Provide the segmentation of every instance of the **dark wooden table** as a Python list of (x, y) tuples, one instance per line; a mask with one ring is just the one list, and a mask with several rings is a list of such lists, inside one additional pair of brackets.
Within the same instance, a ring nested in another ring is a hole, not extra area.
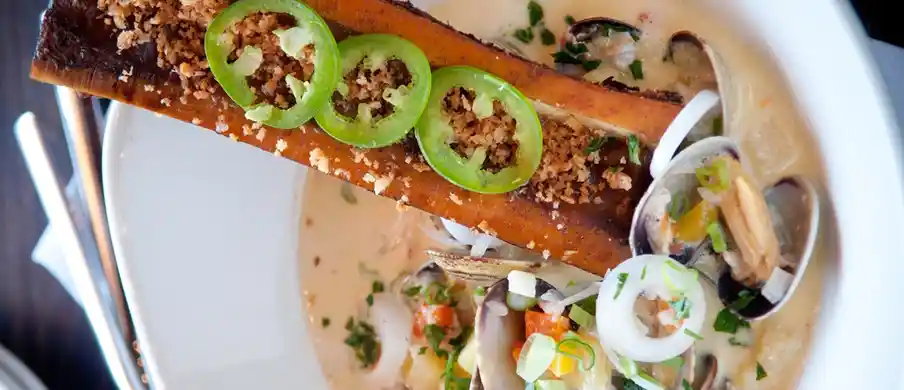
[(16, 117), (24, 111), (33, 111), (48, 134), (47, 139), (57, 169), (68, 178), (72, 170), (67, 158), (67, 148), (60, 124), (52, 88), (29, 80), (27, 72), (38, 33), (40, 12), (46, 7), (47, 1), (23, 0), (0, 0), (0, 112), (0, 238), (0, 343), (21, 359), (50, 389), (111, 389), (115, 388), (83, 312), (56, 280), (42, 267), (31, 261), (30, 254), (45, 226), (46, 219), (31, 182), (11, 129)]
[[(11, 130), (14, 120), (24, 111), (33, 111), (49, 134), (47, 139), (59, 171), (68, 176), (71, 172), (52, 88), (29, 80), (27, 75), (29, 63), (36, 40), (40, 13), (46, 5), (45, 0), (0, 0), (0, 114), (0, 222), (0, 305), (0, 343), (19, 357), (51, 389), (81, 389), (100, 390), (114, 387), (86, 319), (79, 307), (47, 271), (30, 260), (30, 254), (47, 221), (37, 198)], [(904, 33), (887, 7), (880, 7), (879, 1), (855, 0), (854, 4), (872, 36), (904, 47)]]

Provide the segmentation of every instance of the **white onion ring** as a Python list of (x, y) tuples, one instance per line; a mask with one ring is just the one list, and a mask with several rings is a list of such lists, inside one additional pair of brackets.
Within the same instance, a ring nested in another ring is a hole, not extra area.
[[(667, 256), (659, 255), (641, 255), (627, 260), (611, 271), (601, 284), (597, 301), (597, 328), (601, 343), (611, 348), (620, 355), (636, 361), (654, 363), (664, 361), (679, 355), (692, 346), (696, 339), (686, 333), (685, 330), (699, 334), (703, 326), (706, 313), (706, 303), (702, 286), (696, 278), (689, 277), (689, 273), (680, 272), (670, 267), (667, 262), (681, 269), (685, 268)], [(649, 296), (670, 290), (665, 280), (664, 275), (669, 275), (673, 286), (681, 289), (691, 304), (689, 316), (675, 333), (662, 338), (652, 338), (643, 333), (636, 325), (635, 301), (644, 291)], [(619, 281), (617, 275), (625, 272), (629, 275), (616, 299)], [(641, 276), (646, 265), (646, 277), (641, 281)]]
[(413, 324), (413, 316), (409, 309), (401, 298), (391, 293), (379, 293), (373, 295), (373, 304), (370, 309), (370, 318), (381, 346), (379, 359), (376, 363), (374, 369), (367, 374), (367, 382), (380, 389), (389, 388), (395, 388), (401, 381), (401, 369), (408, 356), (411, 339), (411, 331)]

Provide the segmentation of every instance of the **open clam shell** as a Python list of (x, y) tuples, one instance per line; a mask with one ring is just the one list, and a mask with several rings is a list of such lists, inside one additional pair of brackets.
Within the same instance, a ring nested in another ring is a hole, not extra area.
[(803, 276), (815, 245), (819, 222), (819, 207), (818, 196), (814, 188), (806, 179), (799, 177), (785, 178), (761, 192), (752, 181), (746, 179), (752, 188), (743, 193), (743, 186), (733, 185), (718, 208), (729, 244), (729, 250), (722, 253), (715, 253), (711, 240), (705, 236), (698, 242), (684, 245), (678, 250), (674, 247), (669, 209), (674, 200), (699, 198), (695, 170), (711, 159), (726, 156), (738, 160), (741, 167), (745, 164), (735, 143), (725, 137), (711, 137), (695, 143), (680, 153), (654, 181), (636, 208), (629, 240), (633, 254), (667, 254), (688, 266), (696, 268), (717, 287), (720, 299), (727, 307), (752, 291), (755, 297), (748, 305), (736, 310), (738, 315), (751, 320), (764, 318), (777, 311), (792, 295)]
[[(477, 368), (471, 384), (470, 390), (501, 390), (522, 389), (526, 387), (523, 379), (517, 375), (515, 362), (512, 357), (512, 347), (516, 341), (523, 339), (525, 331), (524, 312), (511, 309), (506, 303), (509, 286), (508, 278), (503, 278), (492, 285), (487, 291), (485, 298), (477, 311), (474, 336), (477, 343)], [(558, 292), (552, 285), (538, 278), (536, 282), (536, 296), (540, 296), (551, 290)]]
[(434, 250), (426, 250), (429, 259), (443, 270), (447, 274), (452, 277), (479, 285), (489, 285), (505, 278), (511, 271), (516, 270), (534, 273), (543, 265), (543, 261), (533, 260), (520, 260), (485, 257), (473, 257), (457, 253)]

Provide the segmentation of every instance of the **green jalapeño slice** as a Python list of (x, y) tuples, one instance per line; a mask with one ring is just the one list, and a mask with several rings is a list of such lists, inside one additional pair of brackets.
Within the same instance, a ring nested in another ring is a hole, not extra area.
[(325, 106), (339, 79), (339, 53), (335, 40), (323, 19), (307, 6), (297, 0), (240, 0), (223, 11), (209, 24), (205, 37), (205, 51), (210, 68), (216, 80), (232, 100), (244, 109), (248, 119), (281, 129), (297, 128), (312, 118), (314, 114)]
[(434, 170), (451, 182), (461, 187), (475, 192), (493, 194), (509, 192), (527, 183), (540, 164), (542, 152), (542, 128), (533, 106), (517, 89), (499, 78), (478, 69), (462, 66), (441, 68), (433, 73), (433, 83), (427, 108), (416, 126), (416, 136), (421, 150), (426, 160)]
[(431, 69), (427, 58), (418, 47), (406, 40), (392, 35), (371, 34), (351, 37), (339, 43), (343, 79), (339, 81), (332, 95), (332, 103), (316, 114), (316, 121), (325, 131), (341, 142), (363, 148), (381, 147), (392, 144), (404, 137), (417, 122), (426, 106), (431, 86)]

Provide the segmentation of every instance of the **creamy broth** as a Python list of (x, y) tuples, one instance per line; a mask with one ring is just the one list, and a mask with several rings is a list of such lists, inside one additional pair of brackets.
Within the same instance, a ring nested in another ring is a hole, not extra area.
[[(368, 388), (351, 350), (342, 343), (348, 332), (342, 327), (350, 316), (361, 317), (367, 313), (365, 299), (376, 277), (388, 284), (426, 261), (423, 250), (435, 244), (420, 229), (430, 216), (416, 209), (399, 210), (394, 202), (326, 176), (309, 175), (304, 198), (300, 244), (303, 283), (313, 337), (324, 372), (334, 389)], [(564, 0), (542, 1), (546, 26), (559, 37), (566, 30), (565, 14), (579, 19), (603, 15), (635, 25), (644, 32), (637, 51), (644, 62), (645, 79), (639, 87), (666, 89), (675, 80), (674, 65), (660, 65), (668, 38), (677, 31), (691, 31), (704, 39), (719, 57), (723, 83), (719, 87), (728, 111), (724, 125), (725, 134), (740, 143), (755, 177), (764, 185), (788, 174), (800, 174), (820, 183), (822, 174), (816, 152), (802, 145), (813, 145), (806, 127), (794, 109), (794, 102), (766, 53), (757, 50), (703, 2), (666, 0), (598, 1)], [(711, 324), (722, 307), (712, 287), (705, 283), (708, 305), (704, 339), (694, 344), (700, 352), (711, 352), (719, 359), (719, 376), (730, 378), (737, 389), (793, 389), (804, 366), (820, 304), (821, 277), (826, 263), (818, 249), (795, 295), (775, 316), (753, 323), (754, 343), (748, 349), (730, 346), (728, 334), (714, 332)], [(499, 41), (527, 23), (525, 0), (460, 0), (444, 2), (427, 9), (431, 14), (461, 30), (489, 41)], [(565, 287), (572, 280), (591, 280), (595, 278), (563, 264), (544, 269), (542, 276), (567, 293), (576, 287)], [(550, 54), (558, 49), (536, 42), (519, 48), (531, 59), (552, 65)], [(761, 364), (769, 376), (757, 382), (756, 363)], [(323, 328), (322, 320), (329, 317), (331, 324)], [(517, 44), (512, 39), (504, 38), (507, 45)], [(638, 21), (642, 13), (646, 21)]]

